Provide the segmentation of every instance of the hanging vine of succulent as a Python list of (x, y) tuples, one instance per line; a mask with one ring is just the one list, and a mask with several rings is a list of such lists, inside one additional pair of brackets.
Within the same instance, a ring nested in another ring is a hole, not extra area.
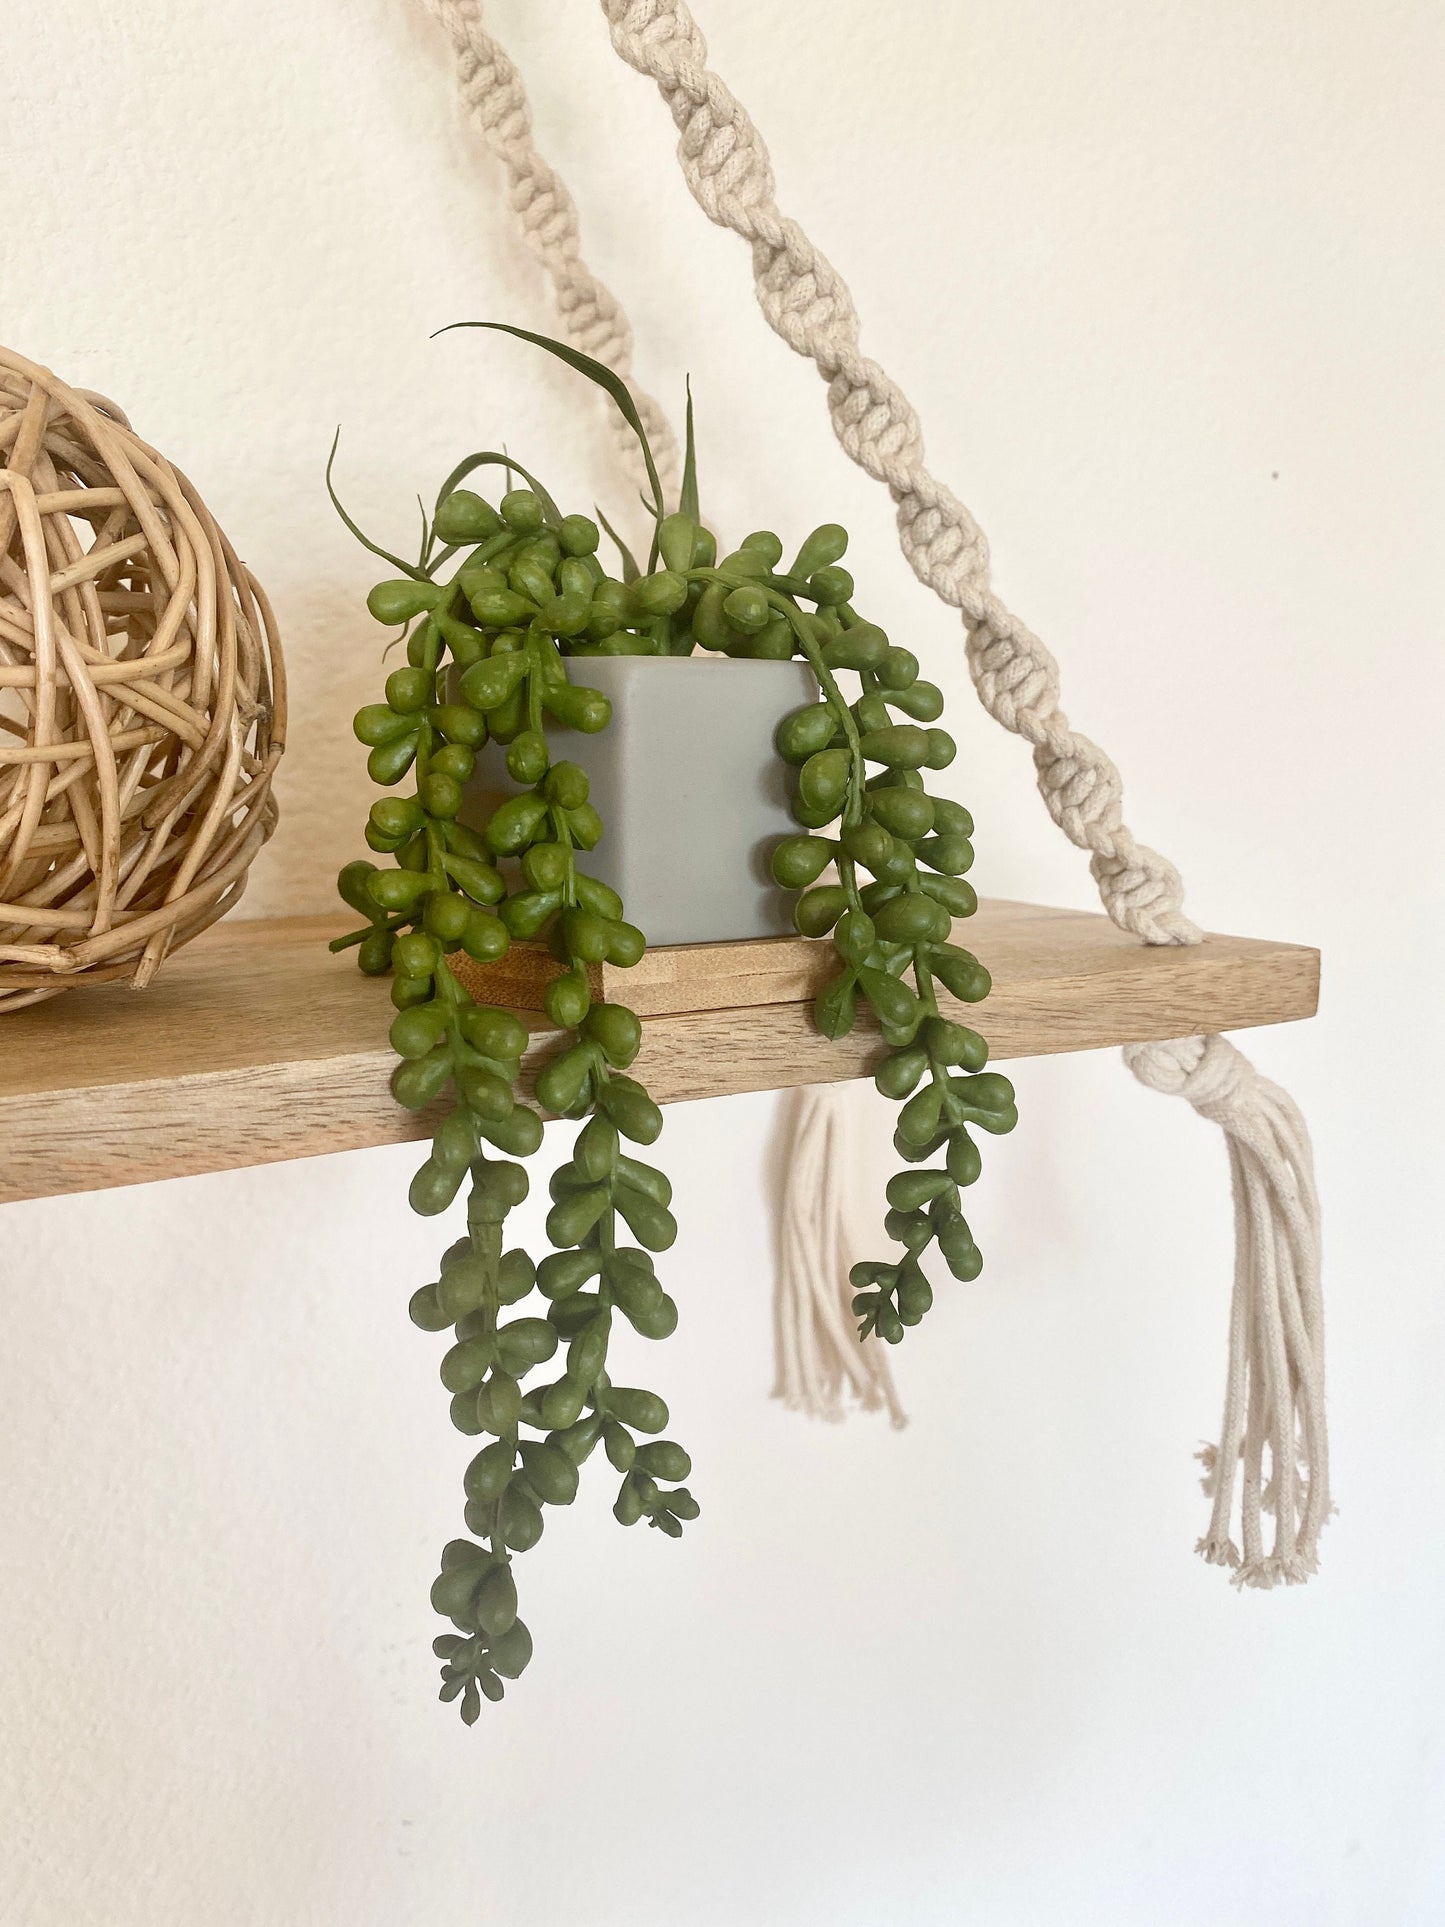
[[(939, 1010), (937, 985), (967, 1003), (987, 995), (988, 972), (951, 940), (952, 920), (972, 913), (970, 817), (957, 803), (927, 794), (922, 774), (954, 759), (937, 688), (920, 680), (917, 659), (855, 613), (841, 527), (817, 528), (784, 573), (780, 539), (760, 530), (722, 559), (699, 514), (691, 407), (680, 509), (668, 515), (645, 434), (625, 384), (590, 357), (522, 329), (501, 328), (547, 349), (605, 389), (638, 435), (650, 483), (653, 538), (645, 570), (618, 540), (620, 576), (604, 571), (596, 522), (566, 514), (513, 458), (489, 450), (469, 457), (443, 483), (414, 565), (370, 542), (331, 497), (356, 537), (399, 571), (367, 597), (374, 618), (407, 628), (405, 663), (354, 720), (372, 781), (391, 791), (412, 775), (415, 789), (373, 803), (365, 841), (393, 864), (348, 863), (338, 888), (364, 924), (331, 947), (355, 949), (363, 972), (392, 975), (394, 1096), (413, 1111), (443, 1110), (409, 1196), (420, 1214), (444, 1212), (467, 1183), (466, 1230), (409, 1305), (418, 1326), (453, 1337), (439, 1367), (457, 1429), (486, 1440), (464, 1474), (467, 1533), (444, 1548), (431, 1603), (457, 1630), (435, 1640), (443, 1687), (470, 1724), (531, 1659), (532, 1639), (518, 1612), (513, 1560), (541, 1538), (546, 1508), (571, 1504), (598, 1443), (621, 1478), (613, 1513), (675, 1537), (698, 1513), (686, 1450), (667, 1438), (668, 1408), (656, 1393), (611, 1383), (608, 1342), (618, 1313), (647, 1339), (670, 1336), (678, 1315), (653, 1263), (677, 1236), (667, 1177), (623, 1148), (655, 1142), (663, 1116), (630, 1068), (641, 1044), (641, 1023), (623, 1004), (592, 1001), (589, 966), (634, 966), (646, 947), (619, 897), (583, 865), (604, 832), (581, 767), (554, 757), (548, 730), (599, 731), (611, 720), (608, 698), (570, 678), (568, 663), (594, 654), (690, 655), (696, 646), (747, 659), (806, 659), (821, 693), (779, 726), (776, 749), (795, 772), (793, 814), (807, 833), (783, 839), (771, 859), (805, 936), (831, 935), (842, 967), (816, 1002), (818, 1029), (836, 1039), (853, 1027), (860, 999), (876, 1012), (890, 1053), (877, 1071), (878, 1089), (903, 1103), (894, 1143), (912, 1168), (889, 1182), (886, 1230), (905, 1255), (854, 1267), (860, 1332), (896, 1342), (932, 1302), (920, 1259), (934, 1239), (954, 1276), (971, 1280), (982, 1264), (958, 1198), (980, 1169), (970, 1126), (1001, 1133), (1016, 1121), (1011, 1086), (987, 1070), (984, 1039)], [(529, 1193), (526, 1159), (540, 1150), (544, 1126), (519, 1083), (529, 1030), (513, 1012), (476, 1003), (446, 964), (449, 954), (495, 963), (514, 940), (544, 940), (562, 969), (545, 993), (545, 1012), (565, 1041), (533, 1081), (538, 1106), (582, 1123), (571, 1157), (551, 1176), (546, 1256), (505, 1245), (506, 1217)], [(514, 793), (482, 810), (472, 776), (487, 742), (501, 744)], [(524, 478), (494, 506), (463, 483), (489, 466)], [(861, 694), (850, 704), (837, 686), (839, 673), (856, 674)], [(565, 1348), (560, 1376), (535, 1377)]]
[[(824, 1035), (837, 1039), (854, 1028), (860, 996), (873, 1010), (890, 1051), (874, 1076), (880, 1093), (902, 1103), (893, 1145), (910, 1166), (888, 1181), (885, 1232), (906, 1254), (900, 1259), (861, 1262), (851, 1272), (860, 1331), (897, 1344), (934, 1302), (921, 1257), (935, 1240), (951, 1274), (964, 1282), (978, 1277), (983, 1259), (962, 1211), (959, 1193), (981, 1173), (980, 1153), (969, 1127), (1002, 1134), (1017, 1124), (1013, 1087), (1004, 1076), (985, 1070), (989, 1049), (981, 1034), (939, 1010), (938, 985), (964, 1004), (978, 1003), (990, 992), (989, 973), (973, 954), (951, 942), (953, 921), (975, 913), (978, 897), (963, 875), (973, 862), (973, 820), (962, 804), (927, 793), (922, 772), (945, 769), (957, 754), (953, 738), (936, 725), (944, 703), (937, 685), (920, 679), (917, 658), (852, 609), (853, 580), (838, 564), (848, 539), (843, 528), (829, 524), (811, 535), (787, 578), (769, 577), (767, 593), (781, 609), (818, 681), (821, 701), (793, 711), (778, 728), (777, 752), (796, 772), (792, 813), (811, 834), (787, 838), (773, 850), (772, 875), (783, 888), (800, 889), (793, 920), (805, 936), (831, 936), (842, 967), (815, 1001), (815, 1022)], [(850, 705), (837, 688), (836, 671), (855, 672), (863, 693)], [(810, 618), (793, 600), (800, 588), (816, 605)], [(818, 882), (831, 865), (838, 881)], [(943, 1166), (927, 1165), (942, 1150)]]

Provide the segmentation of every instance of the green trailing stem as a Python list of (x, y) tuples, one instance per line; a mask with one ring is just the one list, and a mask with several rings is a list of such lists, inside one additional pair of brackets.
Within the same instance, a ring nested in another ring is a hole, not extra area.
[[(668, 1409), (657, 1393), (611, 1383), (609, 1339), (619, 1317), (648, 1339), (669, 1337), (679, 1316), (653, 1262), (676, 1238), (668, 1179), (636, 1154), (659, 1137), (662, 1113), (630, 1071), (642, 1038), (639, 1019), (621, 1004), (591, 1002), (589, 964), (635, 965), (646, 941), (584, 859), (604, 833), (582, 769), (552, 755), (558, 726), (596, 732), (611, 719), (607, 698), (585, 684), (585, 657), (610, 654), (687, 655), (697, 647), (758, 660), (804, 658), (818, 681), (819, 699), (783, 719), (776, 750), (793, 772), (793, 811), (804, 833), (781, 840), (771, 861), (804, 935), (831, 938), (840, 968), (815, 1005), (819, 1030), (838, 1038), (871, 1006), (890, 1048), (875, 1082), (902, 1106), (894, 1142), (906, 1166), (888, 1183), (885, 1229), (902, 1254), (853, 1269), (860, 1333), (896, 1342), (932, 1302), (922, 1257), (935, 1242), (954, 1277), (971, 1280), (982, 1264), (958, 1198), (980, 1168), (973, 1131), (1004, 1132), (1016, 1121), (1011, 1086), (986, 1067), (984, 1039), (940, 1008), (938, 986), (968, 1004), (988, 993), (988, 972), (952, 939), (953, 919), (972, 913), (970, 818), (960, 805), (927, 793), (924, 775), (953, 761), (937, 688), (919, 678), (917, 659), (855, 613), (841, 527), (815, 529), (785, 572), (780, 538), (757, 530), (725, 557), (699, 515), (690, 394), (683, 507), (669, 515), (632, 398), (611, 371), (544, 338), (506, 329), (545, 347), (608, 391), (639, 438), (653, 492), (650, 566), (642, 572), (619, 541), (624, 577), (605, 571), (592, 518), (566, 514), (514, 458), (487, 450), (453, 469), (423, 530), (419, 562), (372, 589), (367, 606), (379, 622), (406, 627), (406, 660), (353, 725), (379, 787), (364, 833), (373, 855), (342, 870), (339, 892), (363, 921), (331, 948), (353, 950), (364, 973), (391, 976), (396, 1100), (437, 1119), (429, 1153), (410, 1185), (413, 1209), (439, 1215), (466, 1189), (466, 1229), (409, 1305), (414, 1322), (450, 1338), (439, 1368), (455, 1426), (480, 1443), (464, 1479), (465, 1536), (444, 1548), (431, 1603), (456, 1629), (435, 1641), (443, 1688), (468, 1722), (528, 1664), (533, 1643), (518, 1613), (514, 1562), (541, 1538), (548, 1508), (571, 1504), (598, 1445), (618, 1476), (614, 1516), (676, 1537), (697, 1514), (684, 1448), (663, 1437)], [(543, 1255), (506, 1244), (506, 1218), (526, 1197), (544, 1127), (518, 1085), (527, 1029), (511, 1012), (475, 1003), (447, 964), (452, 956), (495, 962), (514, 940), (541, 940), (563, 967), (544, 1001), (564, 1039), (533, 1085), (541, 1109), (582, 1122), (571, 1157), (552, 1174)], [(475, 826), (458, 820), (478, 751), (490, 740), (502, 746), (517, 791)], [(464, 484), (483, 467), (526, 480), (493, 503)], [(856, 677), (859, 695), (849, 702), (838, 678)]]

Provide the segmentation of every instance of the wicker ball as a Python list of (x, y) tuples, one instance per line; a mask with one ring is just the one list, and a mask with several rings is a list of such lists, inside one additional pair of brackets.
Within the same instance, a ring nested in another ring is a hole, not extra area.
[(277, 823), (271, 782), (284, 744), (285, 682), (275, 622), (268, 602), (186, 478), (134, 433), (119, 408), (98, 396), (69, 388), (46, 370), (0, 348), (0, 508), (0, 1012), (42, 1000), (77, 982), (124, 978), (143, 988), (168, 952), (219, 919), (241, 896), (249, 865)]

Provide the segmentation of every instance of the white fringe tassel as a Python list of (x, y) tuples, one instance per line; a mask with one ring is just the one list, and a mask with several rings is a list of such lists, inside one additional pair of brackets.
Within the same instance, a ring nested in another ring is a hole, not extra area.
[(854, 1256), (848, 1248), (849, 1119), (847, 1107), (827, 1086), (806, 1088), (797, 1093), (791, 1118), (785, 1121), (787, 1173), (781, 1214), (779, 1264), (775, 1301), (777, 1375), (773, 1395), (808, 1416), (841, 1422), (850, 1403), (865, 1411), (886, 1409), (895, 1428), (908, 1423), (892, 1379), (886, 1347), (876, 1336), (860, 1342), (851, 1308), (852, 1289), (847, 1275)]
[[(1318, 1536), (1331, 1511), (1324, 1405), (1324, 1342), (1320, 1274), (1319, 1210), (1308, 1131), (1294, 1102), (1228, 1041), (1218, 1035), (1125, 1047), (1124, 1058), (1141, 1082), (1160, 1092), (1185, 1097), (1200, 1115), (1218, 1124), (1226, 1135), (1235, 1205), (1236, 1251), (1226, 1392), (1220, 1442), (1200, 1452), (1213, 1505), (1209, 1530), (1196, 1547), (1207, 1562), (1231, 1568), (1235, 1585), (1264, 1588), (1303, 1582), (1316, 1571)], [(1262, 1514), (1275, 1515), (1274, 1547), (1264, 1550)], [(1239, 1493), (1239, 1542), (1232, 1536), (1236, 1489)]]

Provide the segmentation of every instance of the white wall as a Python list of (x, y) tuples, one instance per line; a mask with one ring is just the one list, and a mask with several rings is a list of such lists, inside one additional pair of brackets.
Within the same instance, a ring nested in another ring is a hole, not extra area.
[[(870, 345), (920, 405), (934, 458), (990, 530), (1001, 588), (1061, 654), (1069, 709), (1122, 763), (1136, 830), (1178, 859), (1204, 923), (1319, 942), (1328, 973), (1320, 1021), (1252, 1041), (1313, 1118), (1327, 1210), (1337, 1518), (1312, 1587), (1242, 1598), (1189, 1554), (1205, 1513), (1190, 1454), (1218, 1418), (1230, 1254), (1222, 1150), (1206, 1126), (1134, 1085), (1110, 1055), (1020, 1065), (1022, 1126), (990, 1154), (976, 1219), (990, 1262), (977, 1287), (954, 1290), (897, 1359), (913, 1426), (808, 1427), (769, 1403), (768, 1097), (678, 1108), (663, 1140), (684, 1227), (670, 1266), (685, 1324), (654, 1365), (695, 1458), (705, 1517), (678, 1547), (614, 1528), (600, 1479), (523, 1564), (535, 1668), (470, 1734), (434, 1702), (427, 1585), (465, 1456), (404, 1303), (447, 1234), (406, 1214), (404, 1148), (12, 1208), (2, 1214), (0, 1918), (10, 1927), (404, 1927), (461, 1923), (799, 1927), (1432, 1923), (1445, 1917), (1440, 1239), (1438, 786), (1424, 740), (1441, 715), (1440, 97), (1445, 18), (1431, 0), (975, 1), (878, 10), (855, 0), (709, 0), (713, 54), (772, 140), (783, 196), (853, 280)], [(540, 278), (510, 232), (495, 170), (459, 129), (439, 38), (402, 0), (152, 0), (143, 8), (16, 0), (5, 11), (4, 340), (126, 403), (139, 427), (191, 471), (280, 606), (296, 695), (283, 830), (256, 870), (251, 913), (324, 908), (367, 801), (347, 719), (378, 679), (378, 636), (358, 607), (372, 574), (328, 510), (319, 471), (338, 420), (343, 491), (366, 524), (408, 541), (414, 508), (458, 453), (504, 439), (578, 506), (618, 497), (599, 416), (575, 385), (514, 345), (428, 332), (459, 316), (550, 324)], [(670, 400), (693, 372), (710, 504), (725, 529), (846, 521), (870, 610), (917, 645), (957, 700), (958, 790), (977, 810), (986, 890), (1087, 905), (1088, 875), (1037, 804), (1028, 757), (970, 702), (955, 622), (914, 586), (894, 551), (887, 503), (835, 450), (815, 377), (768, 335), (752, 304), (744, 254), (686, 199), (661, 103), (613, 59), (595, 6), (499, 0), (489, 11), (531, 79), (544, 147), (582, 189), (587, 249), (636, 319), (643, 377)]]

